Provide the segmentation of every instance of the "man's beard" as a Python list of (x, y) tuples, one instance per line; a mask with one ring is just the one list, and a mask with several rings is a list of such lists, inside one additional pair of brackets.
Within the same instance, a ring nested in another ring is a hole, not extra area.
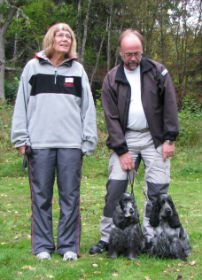
[(131, 61), (129, 61), (126, 63), (125, 64), (130, 70), (134, 70), (138, 67), (140, 63), (139, 62), (130, 60)]

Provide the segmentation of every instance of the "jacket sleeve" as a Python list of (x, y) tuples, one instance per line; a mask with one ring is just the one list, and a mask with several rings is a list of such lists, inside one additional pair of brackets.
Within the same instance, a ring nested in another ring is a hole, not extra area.
[(119, 155), (121, 155), (129, 151), (128, 150), (127, 144), (125, 138), (124, 132), (121, 126), (119, 114), (117, 104), (117, 98), (115, 93), (110, 84), (110, 74), (108, 73), (105, 78), (103, 84), (102, 89), (102, 93), (101, 97), (102, 101), (102, 106), (104, 110), (107, 127), (109, 136), (107, 140), (107, 146), (111, 149), (112, 149)]
[(82, 107), (81, 111), (82, 127), (82, 152), (88, 156), (92, 155), (96, 147), (97, 141), (97, 133), (96, 116), (96, 112), (94, 102), (91, 91), (87, 75), (85, 71), (83, 69), (82, 82)]
[(173, 82), (166, 68), (161, 72), (162, 80), (162, 87), (164, 98), (164, 106), (163, 117), (164, 121), (163, 130), (163, 136), (164, 140), (168, 140), (175, 141), (177, 136), (179, 132), (178, 117), (177, 109), (176, 94)]
[(31, 92), (31, 87), (28, 81), (28, 77), (29, 67), (26, 65), (21, 76), (16, 99), (14, 109), (12, 120), (11, 137), (11, 141), (14, 145), (16, 148), (22, 146), (30, 146), (30, 142), (29, 137), (27, 126), (27, 107), (29, 100), (30, 90)]

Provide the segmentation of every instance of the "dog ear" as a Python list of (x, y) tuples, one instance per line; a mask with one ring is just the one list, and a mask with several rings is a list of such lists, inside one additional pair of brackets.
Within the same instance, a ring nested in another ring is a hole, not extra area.
[(118, 202), (118, 203), (120, 207), (120, 208), (122, 212), (124, 208), (124, 204), (122, 199), (121, 198)]
[(156, 201), (152, 203), (152, 206), (150, 218), (150, 223), (152, 227), (157, 227), (159, 224), (159, 216), (160, 206), (159, 199), (156, 200)]
[(181, 225), (179, 217), (177, 212), (175, 208), (175, 206), (171, 198), (170, 198), (169, 202), (171, 206), (173, 211), (173, 215), (169, 217), (168, 222), (170, 226), (170, 227), (175, 228), (180, 227)]

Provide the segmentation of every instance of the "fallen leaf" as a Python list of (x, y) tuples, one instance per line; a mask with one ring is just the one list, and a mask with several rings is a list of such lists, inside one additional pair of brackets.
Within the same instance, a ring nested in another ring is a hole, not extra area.
[(113, 277), (118, 277), (118, 273), (115, 272), (113, 273), (112, 274)]
[(196, 261), (195, 260), (190, 263), (191, 266), (195, 266), (196, 265)]
[(177, 265), (180, 267), (184, 266), (184, 264), (180, 263)]
[(23, 269), (27, 269), (31, 271), (35, 271), (37, 269), (35, 267), (29, 266), (25, 266), (21, 267)]
[(51, 279), (55, 277), (52, 275), (46, 275), (46, 277)]
[(130, 265), (132, 263), (129, 261), (124, 263), (127, 265)]
[(101, 271), (94, 271), (94, 274), (101, 274)]
[(98, 267), (98, 264), (94, 263), (92, 263), (93, 268), (94, 267)]
[(149, 276), (145, 276), (145, 279), (147, 280), (151, 280), (151, 279)]

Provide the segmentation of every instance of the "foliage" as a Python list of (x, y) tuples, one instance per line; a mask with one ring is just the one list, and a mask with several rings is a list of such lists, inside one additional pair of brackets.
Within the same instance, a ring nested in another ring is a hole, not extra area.
[(13, 81), (9, 81), (9, 83), (6, 79), (5, 82), (5, 91), (6, 99), (8, 103), (13, 103), (15, 100), (18, 87), (19, 81), (18, 77), (14, 77)]
[(2, 155), (2, 154), (11, 149), (10, 135), (11, 125), (11, 118), (13, 111), (13, 106), (12, 106), (8, 104), (4, 103), (0, 100), (0, 159)]
[[(111, 35), (110, 51), (111, 55), (111, 68), (117, 61), (117, 45), (120, 32), (124, 29), (132, 27), (140, 31), (144, 37), (144, 55), (165, 64), (172, 76), (177, 90), (178, 103), (180, 110), (184, 105), (184, 100), (189, 96), (198, 103), (201, 103), (202, 74), (201, 67), (202, 40), (201, 35), (201, 30), (202, 26), (200, 20), (202, 11), (200, 1), (184, 0), (139, 0), (135, 1), (131, 0), (109, 0), (96, 0), (91, 2), (88, 26), (84, 65), (89, 77), (91, 76), (95, 63), (103, 34), (106, 30), (106, 23), (109, 22), (111, 3), (113, 6), (112, 27), (109, 31)], [(50, 0), (24, 0), (19, 2), (18, 15), (13, 18), (5, 37), (6, 53), (6, 65), (10, 67), (14, 67), (22, 69), (28, 59), (32, 58), (35, 52), (41, 49), (41, 43), (44, 35), (49, 26), (56, 22), (64, 21), (69, 23), (77, 35), (80, 34), (77, 40), (80, 46), (82, 42), (84, 28), (84, 24), (78, 24), (78, 2), (81, 2), (81, 23), (85, 22), (86, 13), (89, 0), (78, 1)], [(108, 34), (107, 32), (101, 52), (98, 68), (92, 84), (92, 90), (100, 88), (107, 68), (108, 50)], [(14, 2), (10, 0), (4, 2), (1, 7), (1, 12), (5, 21), (5, 15), (9, 9), (9, 3)], [(10, 82), (10, 76), (7, 72), (6, 79)]]
[(201, 136), (202, 132), (201, 127), (202, 121), (201, 112), (201, 108), (200, 104), (196, 104), (193, 100), (186, 99), (184, 103), (184, 108), (179, 113), (180, 132), (179, 135), (178, 139), (177, 144), (182, 147), (193, 147), (197, 145), (200, 146), (201, 144)]

